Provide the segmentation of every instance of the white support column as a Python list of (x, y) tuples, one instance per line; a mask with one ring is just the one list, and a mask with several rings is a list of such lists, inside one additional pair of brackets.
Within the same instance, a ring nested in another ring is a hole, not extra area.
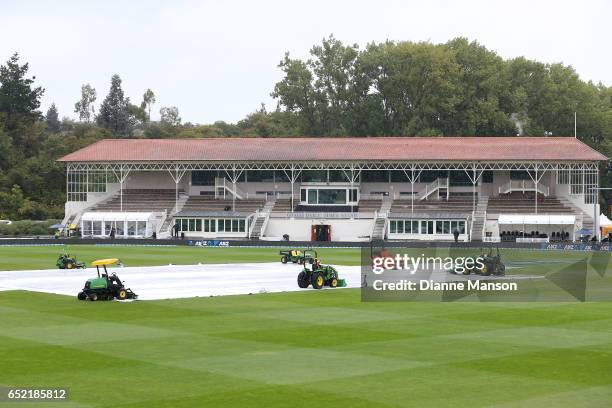
[(175, 184), (175, 211), (178, 205), (178, 185), (187, 171), (186, 169), (181, 169), (177, 164), (174, 169), (175, 170), (171, 170), (169, 169), (168, 171)]
[(540, 173), (539, 169), (539, 165), (535, 163), (534, 168), (534, 176), (532, 176), (530, 171), (526, 171), (534, 183), (535, 197), (535, 214), (539, 213), (538, 212), (538, 195), (539, 191), (538, 189), (539, 183), (541, 179), (546, 171), (545, 167)]
[(286, 170), (282, 170), (289, 179), (291, 184), (291, 211), (293, 214), (294, 210), (294, 186), (295, 182), (301, 173), (302, 169), (297, 170), (294, 165), (292, 163), (289, 174)]
[(406, 176), (409, 180), (411, 184), (411, 214), (415, 213), (414, 212), (414, 185), (416, 181), (420, 175), (422, 171), (422, 169), (421, 168), (415, 176), (415, 169), (414, 165), (411, 165), (411, 167), (410, 171), (411, 175), (409, 176), (407, 171), (404, 169), (403, 171)]
[(476, 203), (475, 197), (476, 191), (476, 185), (478, 182), (484, 171), (485, 170), (477, 170), (476, 168), (476, 164), (474, 164), (472, 170), (472, 174), (466, 169), (464, 170), (468, 176), (473, 185), (473, 206), (472, 217), (475, 213)]

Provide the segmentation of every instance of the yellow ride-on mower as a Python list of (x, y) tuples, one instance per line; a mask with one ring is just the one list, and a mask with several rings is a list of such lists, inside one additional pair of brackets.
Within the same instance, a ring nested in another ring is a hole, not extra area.
[[(120, 300), (133, 299), (137, 299), (137, 295), (129, 288), (125, 288), (124, 284), (115, 273), (109, 274), (107, 270), (107, 266), (117, 264), (121, 261), (115, 258), (92, 261), (92, 266), (96, 267), (98, 276), (87, 280), (82, 291), (78, 293), (77, 298), (80, 300), (89, 300), (93, 301), (100, 300), (111, 300), (116, 299)], [(104, 268), (101, 274), (100, 267)]]

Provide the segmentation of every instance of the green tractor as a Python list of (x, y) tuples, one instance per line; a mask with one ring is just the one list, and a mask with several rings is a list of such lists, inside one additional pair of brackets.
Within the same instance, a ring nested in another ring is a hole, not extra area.
[[(333, 288), (346, 286), (346, 281), (339, 278), (337, 270), (332, 265), (321, 265), (317, 255), (316, 251), (305, 250), (302, 256), (302, 261), (299, 263), (304, 265), (303, 270), (298, 274), (297, 281), (299, 288), (306, 288), (311, 285), (315, 289), (320, 289), (326, 286)], [(306, 259), (312, 259), (311, 265), (306, 265)], [(314, 252), (314, 256), (310, 253)]]
[(77, 261), (76, 257), (70, 255), (66, 253), (62, 253), (58, 258), (56, 262), (56, 266), (60, 269), (85, 269), (85, 263)]
[(465, 268), (465, 270), (461, 272), (454, 270), (450, 273), (466, 275), (475, 274), (483, 276), (505, 276), (505, 264), (502, 262), (500, 253), (498, 247), (496, 255), (494, 255), (491, 247), (489, 252), (486, 256), (482, 250), (480, 257), (482, 260), (483, 267), (479, 268), (475, 266), (471, 268)]
[(310, 253), (306, 254), (309, 250), (302, 251), (297, 249), (293, 249), (289, 250), (282, 250), (278, 253), (281, 255), (281, 261), (284, 265), (289, 262), (302, 264), (303, 266), (306, 262), (311, 263), (314, 263), (314, 258)]
[[(96, 266), (98, 276), (87, 280), (82, 291), (78, 293), (77, 298), (80, 300), (89, 300), (93, 301), (102, 300), (111, 300), (116, 299), (120, 300), (133, 299), (137, 299), (137, 295), (130, 289), (125, 287), (123, 283), (114, 272), (109, 276), (106, 266), (119, 263), (119, 260), (115, 258), (99, 260), (92, 262), (92, 266)], [(103, 268), (103, 274), (100, 270), (101, 265)]]

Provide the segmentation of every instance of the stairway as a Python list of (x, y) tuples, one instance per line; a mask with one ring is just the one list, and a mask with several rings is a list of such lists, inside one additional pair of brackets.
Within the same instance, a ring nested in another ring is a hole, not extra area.
[(471, 229), (471, 241), (482, 241), (484, 234), (484, 227), (486, 220), (486, 213), (489, 199), (488, 196), (479, 196), (478, 202), (475, 210), (474, 215), (472, 222)]
[(593, 218), (592, 214), (588, 213), (576, 205), (571, 201), (565, 197), (559, 195), (558, 200), (565, 206), (571, 209), (576, 215), (576, 219), (577, 229), (586, 229), (593, 230), (594, 226)]
[(275, 205), (276, 201), (276, 196), (266, 201), (266, 202), (262, 210), (258, 212), (249, 236), (250, 238), (255, 240), (259, 239), (262, 235), (268, 220), (271, 212)]
[(178, 199), (175, 205), (167, 215), (165, 220), (162, 225), (158, 230), (157, 234), (158, 238), (168, 238), (172, 237), (172, 227), (174, 224), (174, 215), (181, 211), (189, 199), (189, 195), (185, 193), (179, 193)]
[(430, 183), (425, 186), (424, 190), (418, 193), (415, 197), (417, 201), (424, 200), (432, 194), (436, 192), (441, 191), (445, 196), (447, 194), (449, 185), (449, 178), (439, 178)]
[(385, 235), (385, 228), (389, 212), (392, 206), (393, 200), (392, 196), (387, 196), (383, 198), (380, 209), (377, 211), (371, 235), (371, 240), (383, 240)]

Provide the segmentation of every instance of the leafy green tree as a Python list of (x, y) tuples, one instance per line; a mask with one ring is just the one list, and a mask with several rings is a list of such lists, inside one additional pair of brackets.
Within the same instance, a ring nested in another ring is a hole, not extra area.
[(147, 89), (144, 94), (143, 96), (143, 100), (141, 104), (141, 108), (147, 112), (147, 117), (146, 121), (150, 121), (151, 115), (151, 108), (153, 104), (155, 104), (156, 100), (154, 92), (150, 89)]
[(47, 125), (47, 129), (51, 132), (55, 133), (59, 132), (61, 127), (61, 123), (59, 119), (59, 115), (55, 103), (53, 103), (48, 110), (45, 117), (45, 121)]
[(75, 108), (74, 112), (79, 114), (79, 119), (88, 123), (95, 117), (95, 109), (94, 104), (96, 100), (97, 96), (96, 91), (90, 84), (85, 84), (81, 86), (81, 99), (75, 104)]
[(44, 92), (43, 87), (32, 87), (36, 77), (28, 78), (27, 74), (29, 67), (28, 63), (21, 65), (19, 63), (19, 56), (16, 52), (7, 62), (6, 65), (0, 66), (0, 113), (4, 113), (7, 118), (5, 125), (10, 129), (16, 128), (18, 120), (33, 121), (39, 119), (42, 114), (37, 110), (40, 106), (40, 99)]
[(112, 131), (115, 135), (124, 136), (131, 136), (134, 124), (134, 118), (133, 114), (130, 110), (129, 98), (124, 98), (124, 93), (121, 87), (121, 78), (116, 74), (111, 77), (111, 85), (110, 90), (100, 107), (97, 119), (98, 125)]
[(179, 111), (177, 107), (174, 106), (170, 107), (162, 107), (160, 110), (160, 117), (161, 115), (160, 122), (166, 124), (170, 126), (179, 126), (181, 123), (181, 119), (179, 115)]

